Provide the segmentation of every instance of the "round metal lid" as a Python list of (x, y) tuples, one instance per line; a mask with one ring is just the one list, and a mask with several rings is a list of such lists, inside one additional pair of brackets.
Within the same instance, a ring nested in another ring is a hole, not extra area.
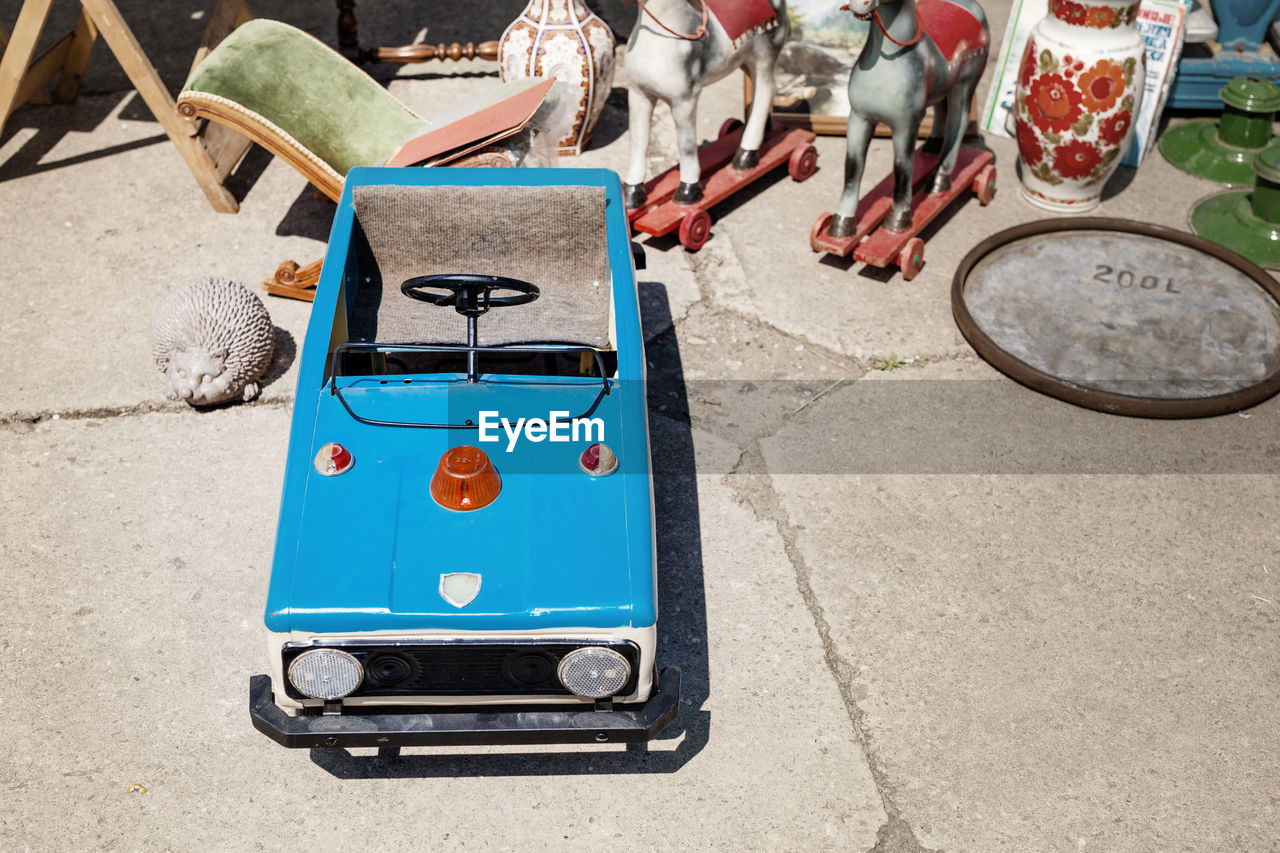
[(1184, 232), (1127, 220), (1075, 217), (1038, 221), (1002, 231), (975, 247), (962, 262), (953, 281), (952, 309), (965, 339), (993, 366), (1025, 385), (1077, 405), (1117, 414), (1169, 418), (1217, 415), (1254, 405), (1280, 390), (1280, 288), (1263, 270), (1230, 250)]

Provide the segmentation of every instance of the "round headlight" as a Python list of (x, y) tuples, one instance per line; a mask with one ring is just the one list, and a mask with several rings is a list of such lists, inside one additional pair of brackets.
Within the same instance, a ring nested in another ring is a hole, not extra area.
[(289, 665), (288, 679), (296, 689), (307, 697), (325, 700), (334, 700), (347, 696), (360, 685), (364, 674), (362, 666), (352, 655), (337, 649), (312, 649), (301, 654)]
[(564, 687), (576, 695), (593, 698), (601, 698), (613, 695), (623, 688), (630, 678), (631, 668), (625, 657), (612, 649), (601, 647), (584, 647), (575, 650), (564, 656), (559, 665), (557, 674)]

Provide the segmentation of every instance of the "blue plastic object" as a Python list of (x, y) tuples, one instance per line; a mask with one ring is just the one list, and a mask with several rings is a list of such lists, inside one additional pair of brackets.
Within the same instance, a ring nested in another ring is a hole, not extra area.
[(1180, 109), (1217, 110), (1219, 102), (1219, 91), (1232, 79), (1238, 77), (1252, 77), (1264, 79), (1280, 79), (1280, 59), (1265, 41), (1267, 30), (1280, 8), (1280, 0), (1213, 0), (1212, 7), (1218, 27), (1217, 44), (1186, 44), (1167, 102), (1169, 108)]
[(1212, 6), (1218, 26), (1218, 41), (1225, 50), (1256, 51), (1264, 42), (1267, 30), (1280, 8), (1280, 0), (1214, 0)]
[(1280, 79), (1280, 60), (1268, 45), (1264, 45), (1254, 50), (1235, 51), (1229, 50), (1214, 50), (1203, 44), (1187, 44), (1178, 66), (1178, 70), (1170, 91), (1167, 106), (1174, 109), (1217, 110), (1220, 106), (1219, 91), (1235, 77), (1250, 77), (1272, 80)]

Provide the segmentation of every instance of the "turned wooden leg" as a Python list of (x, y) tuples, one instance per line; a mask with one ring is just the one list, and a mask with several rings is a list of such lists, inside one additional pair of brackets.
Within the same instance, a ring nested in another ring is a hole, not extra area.
[(316, 287), (322, 267), (323, 258), (300, 267), (294, 260), (287, 260), (281, 263), (273, 275), (262, 282), (263, 289), (270, 294), (309, 301), (314, 301)]

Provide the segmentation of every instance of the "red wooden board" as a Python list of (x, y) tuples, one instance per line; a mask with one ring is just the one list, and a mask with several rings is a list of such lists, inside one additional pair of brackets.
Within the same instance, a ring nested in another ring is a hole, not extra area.
[[(766, 136), (761, 146), (756, 167), (740, 171), (728, 166), (738, 147), (742, 132), (741, 127), (700, 148), (699, 156), (703, 177), (703, 197), (693, 204), (681, 204), (671, 200), (679, 183), (678, 166), (650, 182), (647, 189), (652, 185), (650, 203), (636, 210), (639, 214), (633, 218), (632, 225), (635, 230), (656, 236), (665, 235), (676, 229), (683, 218), (695, 209), (707, 210), (732, 195), (764, 174), (786, 163), (795, 149), (812, 143), (816, 138), (813, 132), (798, 128), (787, 130), (783, 129)], [(653, 203), (658, 196), (660, 201)]]
[[(848, 256), (862, 239), (881, 224), (891, 210), (894, 178), (892, 173), (860, 200), (855, 216), (857, 227), (853, 235), (843, 238), (834, 237), (824, 231), (815, 238), (816, 247), (813, 251), (824, 251), (842, 257)], [(931, 176), (938, 163), (937, 155), (919, 150), (914, 153), (913, 168), (913, 197)]]
[[(679, 167), (674, 166), (645, 183), (646, 201), (640, 206), (628, 211), (629, 221), (633, 222), (651, 209), (672, 199), (680, 184)], [(701, 173), (704, 177), (713, 171), (722, 167), (730, 162), (737, 150), (743, 129), (739, 128), (702, 146), (698, 153)]]
[(912, 227), (903, 231), (891, 231), (884, 228), (879, 228), (858, 244), (853, 252), (855, 260), (882, 268), (897, 260), (901, 250), (911, 238), (915, 237), (955, 199), (971, 189), (974, 180), (983, 168), (994, 161), (994, 155), (989, 151), (966, 146), (959, 152), (956, 168), (952, 174), (951, 188), (947, 192), (934, 194), (918, 193), (913, 194), (911, 206), (913, 217)]

